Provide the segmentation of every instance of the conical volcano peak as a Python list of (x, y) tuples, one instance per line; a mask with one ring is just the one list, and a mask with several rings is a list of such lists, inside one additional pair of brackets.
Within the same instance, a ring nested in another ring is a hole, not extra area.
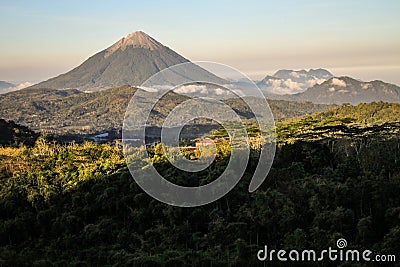
[(137, 31), (130, 34), (129, 34), (124, 38), (123, 38), (125, 46), (130, 45), (136, 45), (136, 46), (149, 48), (150, 50), (154, 50), (162, 46), (163, 45), (145, 33), (141, 31)]
[[(143, 32), (140, 31), (132, 33), (121, 39), (106, 49), (101, 51), (90, 57), (80, 65), (68, 72), (48, 80), (32, 86), (31, 88), (72, 89), (77, 89), (87, 91), (96, 91), (124, 85), (139, 86), (150, 77), (159, 71), (175, 65), (188, 62), (187, 59), (157, 41)], [(209, 72), (194, 64), (187, 72), (185, 77), (194, 81), (212, 80), (218, 83), (225, 83), (227, 82)], [(177, 79), (184, 76), (177, 74)]]
[(119, 49), (124, 50), (127, 48), (125, 47), (131, 46), (141, 48), (145, 48), (151, 50), (155, 50), (161, 47), (163, 47), (163, 45), (145, 33), (141, 31), (137, 31), (127, 35), (127, 36), (121, 39), (113, 45), (106, 49), (105, 57), (107, 57)]

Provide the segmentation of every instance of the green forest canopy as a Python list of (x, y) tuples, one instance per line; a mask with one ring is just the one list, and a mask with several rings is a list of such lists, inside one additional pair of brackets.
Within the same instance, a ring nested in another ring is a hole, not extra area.
[[(400, 250), (400, 146), (397, 118), (379, 110), (393, 109), (395, 115), (399, 105), (375, 103), (354, 107), (344, 105), (336, 110), (284, 122), (277, 128), (281, 138), (272, 169), (263, 185), (254, 194), (246, 191), (257, 162), (257, 151), (253, 151), (246, 173), (239, 184), (223, 198), (211, 204), (191, 209), (168, 206), (153, 199), (141, 190), (128, 172), (121, 150), (116, 146), (90, 143), (62, 145), (40, 136), (34, 146), (0, 147), (0, 264), (6, 266), (236, 266), (255, 266), (259, 264), (256, 257), (257, 251), (265, 245), (274, 248), (322, 250), (335, 245), (337, 238), (345, 238), (350, 248), (369, 249), (377, 253), (398, 254)], [(217, 159), (207, 171), (192, 175), (178, 171), (165, 161), (161, 151), (150, 151), (156, 168), (175, 183), (207, 183), (223, 170), (230, 158), (222, 143)], [(295, 128), (319, 129), (326, 126), (339, 127), (344, 134), (330, 136), (323, 130), (313, 132), (312, 138)], [(286, 130), (292, 129), (291, 143), (284, 141)], [(370, 135), (371, 127), (377, 131)], [(352, 134), (358, 134), (360, 138), (353, 138)], [(379, 138), (382, 129), (383, 138)], [(388, 127), (392, 130), (384, 131)]]

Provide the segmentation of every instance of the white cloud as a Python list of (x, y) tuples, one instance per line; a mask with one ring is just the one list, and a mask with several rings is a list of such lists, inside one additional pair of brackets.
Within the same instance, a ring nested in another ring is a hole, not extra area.
[(282, 80), (278, 79), (280, 80), (276, 79), (270, 79), (268, 82), (270, 86), (274, 88), (279, 87), (281, 86)]
[(366, 83), (362, 85), (362, 89), (367, 90), (365, 89), (369, 89), (371, 86), (371, 84)]
[(300, 84), (291, 80), (292, 79), (288, 79), (282, 83), (284, 84), (284, 85), (290, 89), (295, 90), (299, 90), (300, 86)]
[(225, 95), (226, 93), (226, 91), (220, 88), (218, 88), (214, 90), (214, 93), (218, 95)]
[(305, 81), (305, 85), (306, 89), (307, 89), (317, 84), (320, 84), (326, 81), (325, 79), (321, 79), (314, 77), (312, 79)]
[(18, 90), (23, 89), (25, 88), (33, 85), (33, 83), (29, 82), (23, 82), (25, 83), (21, 83), (15, 87), (17, 91)]
[(294, 71), (290, 73), (291, 76), (296, 78), (300, 78), (300, 76), (296, 71), (295, 73)]
[[(321, 84), (327, 80), (323, 78), (318, 78), (312, 75), (307, 75), (302, 73), (294, 72), (294, 71), (289, 74), (294, 78), (284, 79), (271, 79), (273, 78), (267, 80), (266, 84), (265, 84), (269, 92), (277, 94), (294, 94), (298, 93), (303, 92), (317, 84)], [(343, 86), (344, 81), (341, 81), (341, 86)]]
[(214, 98), (212, 97), (220, 96), (224, 98), (239, 96), (246, 96), (241, 89), (242, 86), (238, 86), (234, 84), (227, 84), (219, 85), (223, 88), (220, 88), (215, 86), (211, 86), (203, 84), (188, 84), (186, 85), (181, 85), (175, 88), (169, 85), (152, 85), (151, 87), (143, 86), (138, 86), (137, 88), (144, 90), (148, 92), (156, 92), (173, 90), (173, 92), (180, 94), (193, 96), (194, 95)]
[[(227, 88), (225, 90), (220, 88), (214, 89), (216, 90), (216, 94), (219, 95), (223, 95), (231, 97), (237, 96), (241, 97), (245, 96), (249, 96), (248, 92), (251, 95), (252, 90), (254, 90), (254, 87), (251, 83), (250, 85), (251, 91), (246, 90), (246, 86), (242, 85), (232, 84), (224, 84), (220, 86), (223, 88)], [(243, 93), (247, 91), (247, 94)]]
[(138, 89), (140, 89), (144, 90), (148, 92), (156, 92), (160, 90), (152, 87), (152, 88), (149, 87), (137, 86)]
[(192, 85), (187, 85), (181, 86), (173, 91), (180, 94), (200, 93), (203, 94), (207, 94), (208, 91), (205, 85), (198, 85), (190, 84)]
[(297, 93), (302, 91), (301, 85), (299, 83), (295, 82), (290, 79), (284, 80), (278, 79), (280, 80), (274, 79), (270, 79), (267, 83), (269, 91), (276, 94), (292, 94)]
[[(194, 94), (199, 95), (207, 97), (207, 96), (212, 98), (212, 97), (216, 95), (219, 96), (228, 96), (232, 97), (234, 96), (233, 91), (239, 94), (239, 95), (243, 95), (243, 93), (239, 90), (231, 88), (230, 90), (228, 89), (217, 88), (214, 86), (211, 88), (206, 85), (202, 85), (190, 84), (188, 85), (184, 85), (174, 89), (174, 93), (175, 92), (179, 94), (189, 94), (187, 95)], [(222, 87), (229, 88), (228, 86), (224, 86)]]
[(23, 89), (32, 85), (34, 84), (30, 82), (24, 82), (22, 83), (21, 83), (13, 87), (5, 88), (7, 89), (2, 89), (0, 93), (5, 93), (9, 92), (16, 91)]
[(335, 78), (332, 79), (332, 84), (338, 86), (342, 87), (346, 87), (347, 86), (345, 82), (345, 81)]

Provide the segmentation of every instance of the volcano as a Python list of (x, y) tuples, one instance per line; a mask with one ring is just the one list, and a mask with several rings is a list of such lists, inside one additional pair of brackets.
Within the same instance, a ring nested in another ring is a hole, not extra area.
[[(177, 64), (185, 63), (190, 61), (141, 31), (137, 31), (132, 33), (121, 39), (111, 46), (89, 58), (77, 67), (66, 73), (32, 86), (30, 88), (53, 89), (76, 89), (88, 91), (97, 91), (105, 89), (124, 85), (139, 86), (150, 77), (161, 70)], [(223, 84), (224, 80), (192, 63), (189, 73), (185, 73), (186, 77), (193, 81), (204, 80), (212, 81)]]

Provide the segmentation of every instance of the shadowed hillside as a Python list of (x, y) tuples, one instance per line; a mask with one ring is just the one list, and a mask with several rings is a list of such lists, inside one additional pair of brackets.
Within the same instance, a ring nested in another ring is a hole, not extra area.
[[(28, 126), (35, 130), (40, 130), (54, 135), (77, 134), (92, 134), (104, 131), (114, 130), (118, 131), (121, 127), (128, 103), (137, 89), (129, 86), (124, 86), (96, 92), (88, 93), (77, 90), (27, 89), (3, 95), (0, 95), (0, 118), (14, 121), (20, 124)], [(323, 105), (306, 102), (292, 102), (277, 100), (270, 100), (269, 104), (275, 117), (278, 120), (325, 110), (333, 107), (333, 105)], [(176, 105), (188, 99), (189, 97), (170, 92), (155, 107), (156, 113), (152, 113), (150, 120), (151, 125), (159, 126), (162, 121)], [(223, 101), (239, 112), (243, 119), (252, 118), (253, 114), (241, 99), (229, 99)], [(198, 108), (207, 108), (204, 104)], [(142, 112), (138, 107), (137, 112)], [(151, 95), (156, 93), (147, 92)], [(264, 105), (261, 100), (260, 105)]]
[[(117, 147), (88, 143), (65, 146), (40, 138), (32, 148), (0, 148), (0, 244), (0, 259), (3, 266), (182, 266), (259, 266), (256, 253), (265, 246), (276, 249), (313, 249), (317, 251), (336, 246), (336, 239), (345, 238), (349, 248), (362, 250), (369, 249), (374, 253), (398, 255), (400, 223), (399, 219), (400, 161), (399, 135), (369, 135), (370, 127), (358, 128), (360, 137), (337, 135), (329, 137), (314, 131), (321, 138), (308, 138), (301, 132), (295, 134), (295, 140), (285, 138), (280, 132), (287, 130), (278, 128), (279, 144), (272, 169), (263, 185), (252, 194), (247, 191), (250, 179), (257, 163), (257, 151), (252, 151), (248, 168), (242, 179), (231, 192), (216, 202), (196, 208), (181, 208), (169, 206), (151, 198), (135, 183), (127, 169), (121, 152)], [(217, 160), (203, 173), (185, 173), (172, 167), (165, 159), (162, 150), (150, 149), (150, 162), (160, 171), (167, 174), (169, 179), (178, 184), (204, 184), (225, 169), (230, 152), (222, 143), (218, 148)], [(317, 262), (317, 266), (336, 266), (336, 262), (327, 261)], [(342, 131), (347, 132), (354, 126), (343, 120)], [(319, 127), (318, 122), (309, 122), (308, 127)], [(335, 121), (335, 117), (326, 117), (326, 120)], [(295, 122), (290, 127), (297, 127)]]
[(28, 145), (33, 145), (38, 136), (38, 134), (34, 132), (27, 127), (16, 124), (12, 121), (8, 122), (0, 118), (0, 146), (18, 146), (23, 144)]

